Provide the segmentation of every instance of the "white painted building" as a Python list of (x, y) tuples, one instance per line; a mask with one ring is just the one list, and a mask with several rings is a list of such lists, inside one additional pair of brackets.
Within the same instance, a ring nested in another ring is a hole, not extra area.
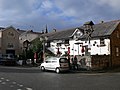
[[(60, 43), (61, 40), (61, 45), (59, 45), (59, 51), (63, 53), (60, 55), (64, 55), (68, 50), (68, 47), (70, 47), (70, 55), (77, 55), (81, 56), (86, 55), (84, 56), (88, 55), (92, 57), (91, 58), (89, 65), (92, 67), (95, 67), (101, 65), (102, 67), (119, 66), (120, 64), (120, 20), (117, 20), (113, 21), (105, 22), (99, 23), (94, 25), (93, 30), (88, 40), (88, 36), (85, 33), (85, 28), (83, 26), (76, 28), (74, 28), (66, 30), (60, 31), (56, 31), (56, 32), (51, 34), (49, 33), (42, 36), (46, 36), (48, 37), (48, 41), (50, 41), (50, 45), (49, 49), (56, 54), (57, 54), (56, 52), (58, 51), (58, 47), (57, 43)], [(66, 45), (65, 40), (69, 40), (69, 44), (68, 42), (66, 47)], [(77, 41), (76, 42), (76, 38), (77, 34), (79, 37)], [(79, 36), (77, 31), (81, 31), (79, 33)], [(74, 44), (77, 43), (79, 44)]]
[[(69, 45), (67, 46), (64, 45), (66, 44), (61, 44), (61, 46), (59, 46), (59, 50), (62, 54), (63, 55), (68, 51), (68, 47), (71, 47), (70, 48), (70, 55), (81, 55), (82, 57), (83, 53), (85, 56), (85, 48), (86, 50), (85, 45), (87, 47), (88, 46), (88, 42), (83, 41), (79, 40), (78, 41), (74, 40), (70, 40), (69, 43)], [(91, 49), (87, 51), (90, 52), (90, 55), (109, 55), (110, 53), (110, 40), (109, 39), (105, 39), (104, 41), (105, 45), (102, 46), (100, 43), (100, 39), (96, 40), (91, 40), (90, 43), (90, 47)], [(60, 40), (57, 41), (56, 39), (55, 41), (50, 43), (51, 45), (51, 47), (49, 47), (49, 51), (50, 50), (55, 54), (57, 54), (57, 49), (58, 51), (57, 47), (58, 49), (57, 43), (60, 43)], [(82, 50), (84, 47), (84, 52), (82, 52)], [(76, 44), (77, 43), (79, 44)]]

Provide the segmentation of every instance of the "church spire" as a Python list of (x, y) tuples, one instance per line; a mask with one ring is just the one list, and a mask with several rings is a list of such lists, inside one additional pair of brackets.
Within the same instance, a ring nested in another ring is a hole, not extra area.
[(47, 24), (46, 25), (45, 33), (48, 33)]

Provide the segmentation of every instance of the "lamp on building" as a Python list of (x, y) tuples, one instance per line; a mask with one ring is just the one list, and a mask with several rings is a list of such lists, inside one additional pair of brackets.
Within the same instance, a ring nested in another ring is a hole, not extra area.
[(43, 55), (42, 58), (44, 62), (45, 59), (45, 45), (48, 39), (49, 38), (45, 36), (41, 36), (40, 39), (41, 42), (42, 40), (42, 49)]

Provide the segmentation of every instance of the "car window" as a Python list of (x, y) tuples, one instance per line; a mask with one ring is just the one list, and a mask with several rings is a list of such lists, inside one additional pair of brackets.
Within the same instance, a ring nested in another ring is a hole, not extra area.
[(51, 63), (51, 61), (44, 61), (47, 63)]
[(57, 63), (57, 61), (52, 61), (52, 63)]
[(68, 63), (68, 62), (67, 58), (60, 58), (60, 63)]

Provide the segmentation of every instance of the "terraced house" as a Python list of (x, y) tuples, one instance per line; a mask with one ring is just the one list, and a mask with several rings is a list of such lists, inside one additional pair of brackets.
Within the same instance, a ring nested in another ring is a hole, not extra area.
[(0, 28), (0, 54), (11, 54), (18, 55), (19, 53), (19, 33), (14, 27), (10, 26), (6, 28)]
[(39, 37), (40, 34), (43, 34), (38, 32), (34, 32), (31, 30), (29, 30), (25, 31), (27, 30), (22, 30), (14, 28), (13, 26), (8, 26), (10, 27), (2, 28), (1, 26), (0, 31), (0, 54), (7, 54), (20, 55), (23, 51), (24, 47), (23, 46), (24, 41), (28, 40), (30, 42), (36, 38)]
[[(70, 57), (71, 56), (76, 55), (79, 57), (83, 57), (88, 56), (91, 58), (88, 61), (84, 59), (79, 58), (78, 57), (79, 61), (84, 60), (81, 62), (85, 62), (83, 63), (84, 65), (82, 66), (87, 66), (87, 65), (91, 68), (100, 68), (113, 67), (120, 66), (120, 20), (114, 20), (116, 21), (103, 22), (93, 25), (93, 30), (90, 37), (90, 40), (88, 40), (88, 35), (87, 35), (84, 27), (82, 26), (66, 30), (59, 31), (53, 32), (55, 33), (50, 33), (42, 35), (43, 38), (43, 36), (48, 38), (48, 41), (50, 41), (50, 45), (49, 50), (56, 54), (60, 54), (57, 52), (60, 52), (61, 54), (62, 55), (69, 52)], [(76, 41), (75, 39), (77, 35), (79, 37)], [(89, 66), (88, 64), (89, 61)]]

